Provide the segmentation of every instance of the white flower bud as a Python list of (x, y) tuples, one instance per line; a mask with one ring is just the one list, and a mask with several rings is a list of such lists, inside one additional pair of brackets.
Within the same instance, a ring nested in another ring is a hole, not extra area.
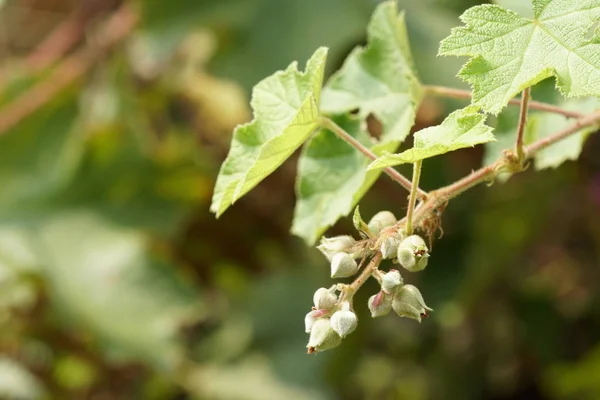
[(343, 278), (352, 276), (358, 272), (358, 265), (354, 258), (347, 253), (341, 252), (334, 255), (331, 261), (331, 278)]
[(344, 338), (355, 330), (357, 326), (357, 317), (352, 311), (348, 310), (339, 310), (334, 313), (331, 318), (330, 323), (333, 330), (342, 338)]
[(404, 268), (412, 272), (422, 271), (427, 265), (429, 256), (428, 249), (423, 239), (417, 235), (411, 235), (403, 240), (398, 247), (397, 255), (398, 261)]
[(319, 309), (321, 310), (313, 310), (308, 313), (305, 317), (305, 331), (306, 333), (310, 333), (315, 322), (320, 318), (321, 318), (327, 314), (327, 310)]
[(426, 305), (420, 292), (414, 285), (403, 285), (393, 299), (392, 306), (394, 310), (399, 316), (411, 318), (421, 322), (422, 317), (427, 316), (428, 312), (434, 311)]
[(381, 287), (384, 292), (390, 294), (394, 294), (403, 284), (403, 279), (398, 270), (391, 270), (385, 274), (382, 279)]
[(381, 291), (376, 294), (370, 297), (368, 301), (368, 307), (371, 312), (371, 316), (374, 318), (386, 315), (391, 311), (392, 307), (392, 296)]
[(383, 240), (381, 245), (380, 250), (384, 259), (389, 259), (397, 255), (398, 247), (400, 243), (396, 236), (390, 236)]
[(355, 244), (355, 240), (351, 236), (345, 235), (341, 235), (330, 238), (322, 237), (321, 242), (317, 249), (321, 251), (330, 262), (332, 258), (336, 253), (349, 251), (354, 244)]
[(331, 290), (324, 288), (320, 288), (313, 294), (313, 301), (314, 305), (317, 310), (328, 310), (332, 308), (336, 305), (337, 301), (337, 297)]
[(342, 339), (331, 327), (329, 318), (322, 318), (315, 321), (312, 327), (310, 334), (309, 341), (307, 345), (308, 353), (310, 354), (330, 349), (339, 345)]
[(378, 235), (383, 229), (393, 225), (398, 221), (392, 212), (388, 211), (380, 211), (372, 217), (368, 224), (368, 228), (374, 235)]

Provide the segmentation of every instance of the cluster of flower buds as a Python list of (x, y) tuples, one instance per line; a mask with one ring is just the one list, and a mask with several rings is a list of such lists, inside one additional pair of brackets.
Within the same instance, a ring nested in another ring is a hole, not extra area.
[[(354, 292), (347, 292), (350, 285), (339, 285), (318, 289), (313, 296), (314, 308), (305, 316), (305, 331), (311, 335), (307, 346), (309, 354), (330, 349), (339, 345), (342, 339), (355, 330), (358, 322), (351, 303)], [(362, 232), (367, 232), (373, 241), (377, 238), (377, 245), (384, 259), (392, 259), (408, 271), (415, 272), (423, 270), (428, 264), (429, 250), (423, 239), (417, 235), (407, 236), (403, 230), (393, 228), (398, 221), (390, 211), (380, 211), (366, 225), (356, 210), (355, 225)], [(415, 286), (405, 284), (399, 271), (394, 269), (385, 273), (376, 268), (372, 273), (380, 282), (381, 290), (369, 298), (368, 307), (373, 317), (379, 317), (387, 314), (393, 309), (399, 316), (411, 318), (419, 321), (433, 310), (426, 305), (420, 292)], [(373, 247), (364, 246), (348, 235), (323, 238), (318, 248), (330, 263), (332, 278), (346, 278), (355, 275), (359, 269), (357, 259), (369, 256), (374, 252)], [(341, 292), (338, 299), (337, 291)]]
[(355, 313), (351, 310), (351, 306), (350, 302), (346, 301), (339, 302), (335, 293), (336, 285), (329, 289), (323, 288), (318, 289), (313, 296), (314, 304), (314, 309), (305, 316), (305, 329), (310, 335), (307, 347), (309, 354), (326, 350), (336, 347), (341, 343), (341, 340), (356, 329), (358, 321)]
[(382, 276), (381, 281), (381, 290), (376, 294), (370, 297), (368, 301), (368, 306), (373, 318), (386, 315), (393, 309), (399, 316), (411, 318), (421, 322), (422, 317), (427, 316), (429, 312), (433, 310), (426, 305), (420, 292), (416, 287), (412, 285), (405, 284), (398, 270), (391, 270)]

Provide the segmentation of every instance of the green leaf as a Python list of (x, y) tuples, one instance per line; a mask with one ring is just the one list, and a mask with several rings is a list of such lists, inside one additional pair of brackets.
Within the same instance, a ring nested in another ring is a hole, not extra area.
[[(416, 110), (421, 98), (421, 87), (414, 71), (403, 14), (398, 14), (395, 2), (383, 2), (375, 11), (368, 27), (368, 45), (364, 48), (358, 47), (351, 53), (341, 69), (331, 78), (323, 92), (322, 111), (331, 115), (338, 124), (376, 154), (395, 151), (408, 134), (414, 122)], [(302, 237), (309, 243), (313, 243), (323, 232), (340, 218), (349, 213), (379, 176), (380, 171), (367, 172), (368, 158), (335, 136), (333, 132), (323, 129), (309, 143), (299, 161), (296, 190), (297, 200), (292, 232)], [(381, 124), (382, 130), (380, 140), (375, 140), (366, 133), (366, 120), (372, 114)]]
[(353, 224), (355, 228), (358, 232), (361, 232), (370, 233), (370, 231), (367, 224), (362, 218), (362, 217), (360, 213), (359, 206), (357, 205), (354, 211), (353, 216)]
[(473, 86), (473, 103), (479, 105), (486, 111), (497, 114), (507, 105), (508, 101), (524, 89), (550, 76), (556, 76), (558, 89), (567, 97), (582, 96), (600, 96), (600, 30), (591, 31), (600, 18), (600, 0), (533, 0), (534, 19), (528, 19), (496, 5), (480, 5), (467, 10), (461, 17), (466, 26), (453, 29), (450, 36), (443, 40), (440, 46), (439, 55), (471, 56), (458, 75)]
[(453, 112), (439, 125), (423, 129), (414, 134), (414, 147), (399, 154), (386, 154), (371, 163), (368, 168), (370, 170), (407, 163), (412, 163), (462, 148), (470, 147), (495, 140), (491, 127), (485, 125), (486, 116), (477, 112), (478, 107), (474, 106), (469, 107)]
[[(548, 168), (556, 168), (566, 161), (578, 159), (588, 135), (597, 130), (598, 126), (589, 126), (584, 128), (577, 133), (570, 136), (551, 146), (536, 153), (534, 159), (534, 165), (537, 170)], [(539, 113), (530, 117), (527, 123), (525, 142), (529, 144), (535, 141), (549, 136), (565, 128), (573, 123), (573, 120), (557, 114), (551, 113)], [(568, 110), (586, 113), (594, 110), (600, 108), (600, 100), (593, 98), (585, 99), (571, 99), (564, 102), (560, 107)]]
[(284, 71), (280, 71), (260, 82), (254, 87), (251, 104), (256, 116), (252, 122), (238, 127), (234, 133), (230, 151), (219, 172), (210, 210), (220, 216), (230, 205), (249, 191), (279, 166), (311, 135), (318, 125), (320, 97), (327, 49), (319, 48), (307, 63), (305, 72), (298, 72), (295, 61)]

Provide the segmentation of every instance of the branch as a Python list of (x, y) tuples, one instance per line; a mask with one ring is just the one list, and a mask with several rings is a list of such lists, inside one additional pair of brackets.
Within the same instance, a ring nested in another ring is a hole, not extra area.
[(93, 47), (85, 48), (63, 60), (44, 80), (37, 84), (5, 106), (0, 112), (0, 135), (4, 134), (11, 128), (49, 102), (60, 92), (82, 76), (113, 47), (124, 39), (133, 29), (137, 21), (137, 15), (129, 6), (125, 5), (115, 12), (97, 33), (93, 35), (92, 42), (98, 44)]
[(382, 260), (382, 254), (378, 251), (361, 273), (348, 287), (351, 294), (352, 295), (357, 292), (360, 287), (366, 282), (371, 275), (378, 267)]
[[(469, 175), (449, 185), (429, 193), (427, 199), (422, 206), (417, 209), (413, 218), (415, 225), (421, 223), (426, 216), (449, 200), (457, 196), (480, 183), (493, 180), (498, 173), (502, 171), (516, 172), (522, 170), (521, 165), (515, 165), (517, 160), (513, 157), (505, 155), (492, 164), (473, 172)], [(547, 137), (539, 140), (527, 146), (523, 149), (524, 161), (528, 160), (540, 151), (580, 131), (582, 128), (600, 123), (600, 110), (588, 115), (573, 122), (570, 126)]]
[[(470, 99), (472, 95), (470, 91), (466, 90), (430, 85), (425, 85), (424, 87), (426, 95), (450, 98), (461, 98)], [(573, 118), (581, 118), (585, 116), (585, 114), (567, 110), (554, 105), (535, 101), (529, 101), (529, 107), (537, 110), (560, 114), (566, 117)], [(509, 101), (509, 105), (521, 105), (521, 100), (516, 98)]]
[[(334, 133), (340, 138), (362, 153), (371, 160), (375, 160), (378, 158), (376, 154), (362, 144), (342, 128), (329, 118), (323, 117), (321, 120), (321, 125)], [(382, 169), (391, 179), (397, 182), (409, 191), (413, 188), (412, 182), (391, 167), (387, 167)], [(425, 198), (428, 193), (418, 188), (417, 188), (417, 192), (420, 197)]]
[(527, 88), (523, 91), (521, 99), (519, 119), (517, 131), (516, 150), (517, 157), (520, 163), (524, 162), (523, 144), (524, 140), (523, 140), (527, 117), (529, 98), (530, 100), (530, 88)]

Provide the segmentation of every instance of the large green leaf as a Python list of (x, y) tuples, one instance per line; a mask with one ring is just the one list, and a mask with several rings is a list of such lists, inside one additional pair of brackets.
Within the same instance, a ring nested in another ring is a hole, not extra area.
[(368, 169), (375, 169), (407, 163), (412, 163), (462, 148), (471, 147), (483, 143), (495, 140), (491, 127), (485, 125), (486, 116), (478, 112), (478, 107), (473, 106), (452, 112), (440, 125), (423, 129), (414, 134), (414, 147), (399, 154), (385, 154), (370, 164)]
[(240, 198), (284, 162), (313, 132), (317, 128), (319, 121), (319, 112), (320, 96), (327, 50), (320, 47), (307, 63), (305, 72), (298, 72), (296, 62), (292, 63), (285, 71), (280, 71), (262, 81), (254, 88), (251, 104), (255, 114), (254, 121), (241, 126), (235, 129), (230, 151), (219, 172), (210, 210), (219, 216), (235, 201)]
[[(329, 81), (323, 92), (322, 111), (328, 113), (352, 135), (376, 154), (394, 151), (409, 133), (414, 121), (416, 109), (421, 97), (421, 87), (414, 71), (404, 20), (404, 13), (398, 14), (395, 2), (384, 2), (376, 9), (368, 27), (368, 43), (365, 48), (359, 47), (351, 53), (341, 69)], [(323, 128), (311, 141), (299, 160), (297, 186), (297, 201), (292, 232), (304, 238), (307, 242), (312, 243), (329, 227), (341, 217), (349, 214), (379, 175), (379, 171), (365, 172), (368, 161), (362, 154), (337, 138), (334, 133)], [(377, 141), (366, 133), (366, 119), (372, 115), (379, 121), (382, 129), (381, 138)]]
[(600, 0), (533, 0), (534, 19), (528, 19), (496, 5), (480, 5), (467, 10), (461, 17), (466, 26), (453, 29), (451, 35), (441, 42), (439, 54), (471, 57), (458, 75), (473, 86), (473, 102), (483, 107), (487, 111), (496, 114), (516, 95), (524, 89), (550, 76), (557, 77), (557, 86), (565, 96), (600, 96), (600, 31), (592, 29), (600, 18)]

